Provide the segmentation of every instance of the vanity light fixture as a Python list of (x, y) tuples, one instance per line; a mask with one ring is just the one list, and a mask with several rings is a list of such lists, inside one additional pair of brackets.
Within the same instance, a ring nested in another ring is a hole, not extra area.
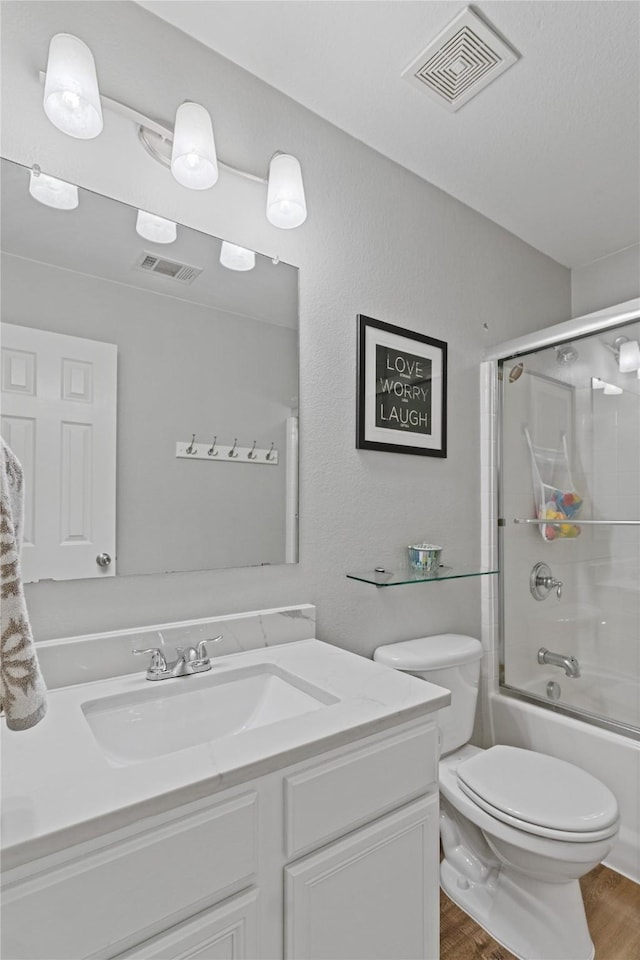
[(300, 162), (292, 155), (280, 153), (276, 153), (270, 161), (267, 197), (267, 218), (274, 226), (284, 229), (290, 229), (299, 226), (306, 220), (307, 212)]
[(174, 131), (158, 123), (133, 108), (100, 94), (98, 90), (94, 60), (89, 48), (78, 38), (63, 33), (52, 37), (46, 75), (41, 73), (45, 88), (44, 107), (46, 115), (57, 128), (74, 137), (87, 138), (98, 136), (102, 129), (102, 108), (106, 108), (135, 123), (141, 143), (152, 157), (170, 169), (176, 181), (188, 188), (202, 190), (212, 187), (218, 179), (219, 168), (267, 186), (267, 220), (276, 227), (290, 229), (299, 226), (306, 220), (307, 210), (300, 164), (296, 157), (276, 151), (270, 162), (268, 179), (246, 172), (217, 159), (211, 117), (203, 105), (187, 101), (177, 109)]
[(221, 265), (231, 270), (240, 271), (249, 271), (255, 267), (255, 252), (249, 249), (234, 244), (227, 241), (222, 241), (219, 261)]
[(175, 222), (158, 216), (142, 210), (138, 210), (136, 225), (136, 230), (139, 235), (145, 239), (155, 243), (165, 244), (174, 242), (177, 237), (177, 226)]
[(54, 36), (50, 43), (44, 94), (44, 111), (54, 126), (70, 136), (81, 139), (91, 139), (99, 135), (103, 127), (101, 104), (93, 55), (85, 43), (72, 35), (62, 33)]
[(34, 199), (47, 206), (63, 210), (71, 210), (77, 208), (79, 203), (77, 186), (41, 173), (39, 166), (35, 165), (30, 172), (29, 193)]
[(176, 114), (171, 157), (171, 171), (176, 181), (188, 188), (201, 190), (211, 188), (217, 181), (219, 176), (212, 123), (210, 115), (202, 105), (191, 102), (185, 102), (178, 107)]

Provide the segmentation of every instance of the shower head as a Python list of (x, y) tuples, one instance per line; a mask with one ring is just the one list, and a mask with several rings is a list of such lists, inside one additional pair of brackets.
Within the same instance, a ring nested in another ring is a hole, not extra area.
[(568, 345), (556, 346), (556, 362), (560, 365), (564, 366), (573, 363), (578, 357), (578, 351), (572, 344), (566, 344)]

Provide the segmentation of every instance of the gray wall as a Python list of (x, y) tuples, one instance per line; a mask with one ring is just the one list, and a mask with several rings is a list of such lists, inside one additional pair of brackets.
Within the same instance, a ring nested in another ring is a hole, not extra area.
[[(190, 302), (3, 254), (2, 320), (9, 322), (118, 345), (117, 574), (196, 570), (235, 565), (283, 562), (285, 553), (286, 418), (291, 414), (290, 400), (297, 395), (297, 331), (208, 308)], [(175, 459), (175, 442), (190, 440), (193, 432), (201, 442), (211, 442), (216, 433), (221, 444), (232, 444), (235, 436), (244, 447), (256, 439), (261, 449), (274, 441), (280, 455), (276, 467)]]
[[(368, 655), (378, 644), (444, 630), (479, 634), (481, 617), (477, 579), (380, 589), (345, 579), (347, 570), (399, 562), (417, 536), (443, 543), (447, 562), (480, 560), (479, 364), (485, 347), (570, 317), (570, 272), (439, 190), (377, 154), (244, 71), (128, 3), (3, 3), (3, 153), (27, 165), (37, 162), (50, 173), (300, 265), (301, 433), (300, 564), (288, 566), (125, 578), (96, 583), (40, 584), (28, 589), (28, 600), (36, 638), (304, 602), (318, 604), (318, 637)], [(304, 170), (309, 216), (303, 227), (293, 231), (277, 231), (264, 220), (264, 188), (221, 173), (219, 184), (204, 197), (180, 187), (139, 148), (133, 126), (107, 114), (103, 134), (94, 141), (73, 141), (53, 128), (44, 117), (36, 71), (44, 68), (49, 37), (60, 30), (76, 33), (93, 48), (104, 93), (169, 123), (178, 104), (188, 98), (204, 103), (212, 112), (220, 158), (252, 171), (265, 173), (274, 150), (296, 153)], [(355, 450), (356, 316), (360, 312), (449, 342), (449, 456), (445, 459)], [(464, 112), (451, 116), (451, 123), (464, 123)]]
[(571, 275), (572, 305), (572, 317), (578, 317), (640, 296), (640, 245), (636, 244), (609, 256), (572, 270)]

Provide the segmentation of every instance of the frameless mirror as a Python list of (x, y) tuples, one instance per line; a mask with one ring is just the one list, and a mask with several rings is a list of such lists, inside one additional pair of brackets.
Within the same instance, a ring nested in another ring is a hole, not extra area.
[[(220, 264), (222, 240), (178, 224), (176, 240), (167, 244), (145, 239), (137, 231), (138, 209), (80, 188), (76, 209), (53, 209), (30, 196), (30, 170), (2, 160), (2, 435), (25, 470), (25, 522), (22, 561), (24, 581), (184, 571), (297, 562), (298, 382), (298, 270), (260, 255), (231, 269)], [(225, 246), (225, 253), (241, 258), (245, 255)]]

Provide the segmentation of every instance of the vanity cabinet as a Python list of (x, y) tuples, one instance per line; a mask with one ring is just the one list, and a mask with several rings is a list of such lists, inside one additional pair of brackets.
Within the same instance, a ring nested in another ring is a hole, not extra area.
[(438, 835), (437, 732), (434, 720), (426, 717), (312, 756), (284, 767), (170, 809), (144, 816), (122, 827), (6, 871), (3, 876), (2, 956), (12, 960), (187, 960), (386, 960), (438, 958)]

